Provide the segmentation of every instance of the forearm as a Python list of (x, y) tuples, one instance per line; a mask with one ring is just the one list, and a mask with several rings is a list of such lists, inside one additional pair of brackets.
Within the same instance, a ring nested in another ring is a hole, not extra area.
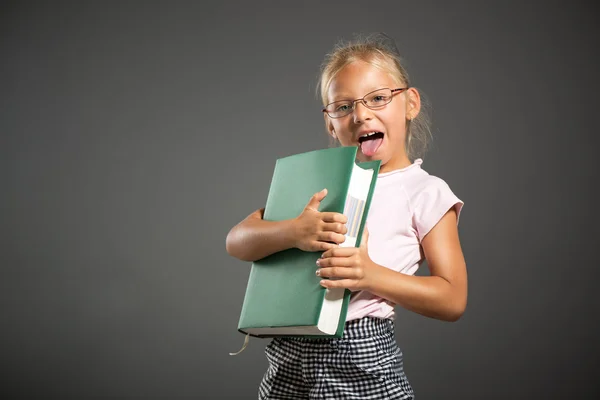
[(447, 280), (439, 276), (413, 276), (400, 273), (379, 265), (375, 264), (373, 269), (373, 275), (369, 280), (367, 290), (372, 293), (411, 311), (433, 318), (448, 321), (457, 321), (463, 313), (466, 306), (466, 293), (462, 288), (452, 284)]
[(267, 221), (256, 218), (251, 218), (243, 221), (232, 229), (229, 233), (226, 240), (226, 248), (228, 253), (232, 256), (245, 261), (255, 261), (277, 252), (294, 247), (295, 245), (293, 220), (277, 221)]

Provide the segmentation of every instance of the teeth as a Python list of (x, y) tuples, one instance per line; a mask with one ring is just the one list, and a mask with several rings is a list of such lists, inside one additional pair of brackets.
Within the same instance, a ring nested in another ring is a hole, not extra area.
[(376, 131), (372, 132), (362, 135), (361, 137), (366, 137), (374, 135), (376, 132), (374, 132)]

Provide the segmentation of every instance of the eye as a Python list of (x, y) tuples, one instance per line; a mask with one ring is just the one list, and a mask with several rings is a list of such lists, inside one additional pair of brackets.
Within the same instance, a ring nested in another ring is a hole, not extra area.
[(387, 100), (387, 96), (383, 95), (375, 95), (371, 100), (371, 102), (375, 103), (379, 103), (386, 102)]
[(335, 106), (335, 111), (344, 112), (349, 110), (350, 108), (350, 103), (343, 103)]

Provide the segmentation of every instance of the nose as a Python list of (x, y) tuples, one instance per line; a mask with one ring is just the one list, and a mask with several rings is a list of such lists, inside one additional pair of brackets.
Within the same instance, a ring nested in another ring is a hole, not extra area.
[(369, 120), (372, 118), (372, 114), (371, 110), (367, 107), (365, 105), (362, 100), (358, 100), (354, 102), (353, 113), (353, 119), (355, 123), (361, 123), (365, 121)]

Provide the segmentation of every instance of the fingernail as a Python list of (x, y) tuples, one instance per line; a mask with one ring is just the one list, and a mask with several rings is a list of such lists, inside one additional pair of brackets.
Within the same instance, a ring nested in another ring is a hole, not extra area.
[(316, 276), (320, 276), (321, 272), (319, 269), (317, 270), (316, 270), (315, 274), (316, 272)]
[(318, 258), (316, 261), (317, 266), (318, 265), (320, 265), (320, 261)]

